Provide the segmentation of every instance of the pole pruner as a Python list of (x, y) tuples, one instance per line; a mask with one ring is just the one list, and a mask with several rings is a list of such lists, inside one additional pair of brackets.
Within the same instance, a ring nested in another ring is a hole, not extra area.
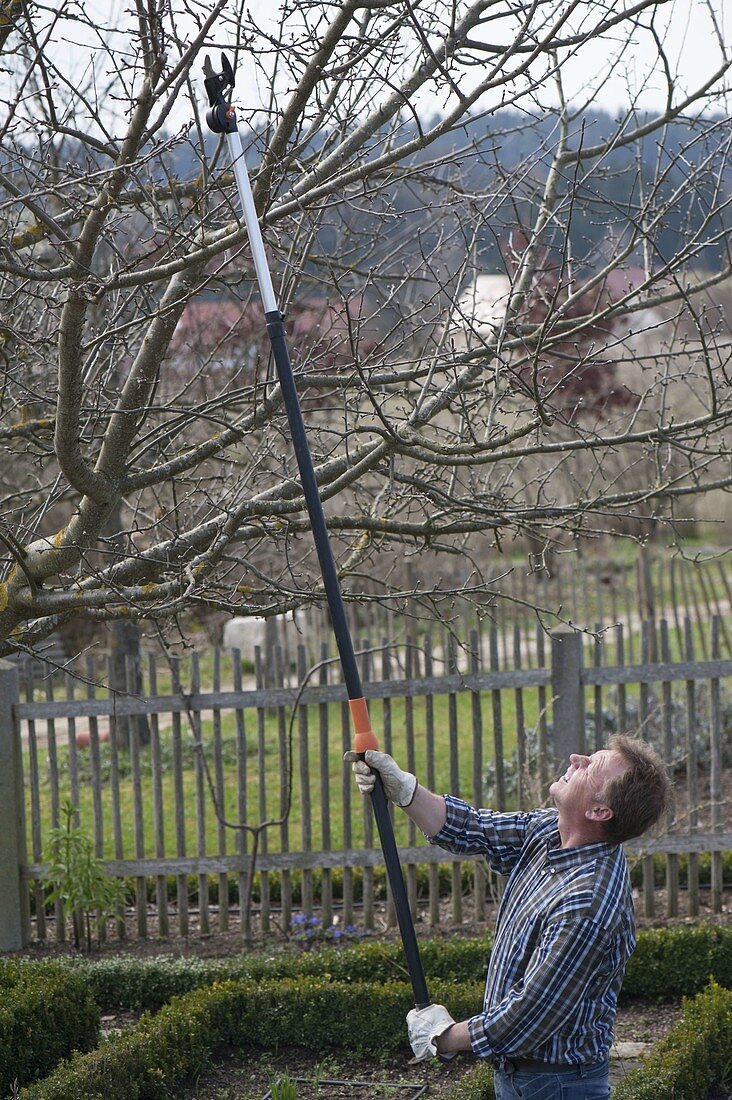
[[(288, 421), (347, 692), (354, 731), (354, 750), (360, 754), (379, 746), (372, 730), (367, 703), (364, 696), (325, 520), (286, 342), (283, 315), (278, 308), (253, 197), (231, 95), (234, 87), (234, 71), (226, 56), (222, 54), (222, 71), (216, 74), (207, 56), (204, 66), (205, 86), (209, 103), (206, 122), (213, 133), (225, 135), (235, 177), (264, 310), (265, 319)], [(412, 987), (416, 1008), (425, 1008), (431, 1003), (410, 911), (388, 806), (381, 779), (378, 773), (371, 799)]]

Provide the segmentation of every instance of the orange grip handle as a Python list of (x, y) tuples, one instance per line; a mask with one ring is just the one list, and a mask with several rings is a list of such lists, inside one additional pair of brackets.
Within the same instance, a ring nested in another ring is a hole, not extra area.
[(349, 699), (349, 705), (354, 728), (354, 750), (358, 753), (364, 753), (370, 749), (378, 749), (379, 747), (376, 736), (372, 730), (368, 708), (365, 698)]

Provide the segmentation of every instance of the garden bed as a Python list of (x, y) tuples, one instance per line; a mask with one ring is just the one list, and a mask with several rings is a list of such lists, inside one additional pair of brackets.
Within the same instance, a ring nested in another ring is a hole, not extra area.
[[(421, 1086), (427, 1086), (428, 1100), (448, 1100), (457, 1084), (476, 1063), (468, 1053), (445, 1065), (432, 1060), (416, 1065), (408, 1065), (408, 1050), (399, 1056), (367, 1059), (347, 1056), (339, 1052), (325, 1057), (292, 1046), (272, 1053), (255, 1054), (228, 1049), (219, 1050), (212, 1059), (210, 1071), (179, 1093), (179, 1100), (196, 1100), (205, 1095), (208, 1100), (263, 1100), (273, 1082), (289, 1077), (303, 1079), (296, 1082), (297, 1100), (376, 1100), (412, 1100)], [(681, 1008), (679, 1001), (660, 1004), (654, 1001), (638, 1001), (623, 1006), (617, 1015), (616, 1044), (611, 1061), (611, 1080), (614, 1085), (640, 1064), (637, 1049), (634, 1056), (621, 1053), (631, 1044), (644, 1048), (643, 1053), (667, 1033), (680, 1016)], [(334, 1080), (361, 1081), (366, 1085), (333, 1084)]]
[[(272, 1084), (287, 1075), (304, 1079), (295, 1094), (299, 1100), (371, 1095), (415, 1098), (429, 1084), (429, 1096), (448, 1100), (488, 1100), (491, 1074), (469, 1054), (445, 1066), (434, 1061), (410, 1067), (404, 1017), (412, 1001), (399, 944), (375, 941), (343, 947), (244, 955), (217, 960), (116, 958), (7, 961), (6, 968), (35, 980), (70, 973), (94, 1000), (107, 1041), (90, 1054), (76, 1057), (26, 1093), (35, 1100), (68, 1100), (69, 1094), (129, 1100), (129, 1096), (205, 1095), (222, 1100), (262, 1100)], [(709, 1024), (709, 1048), (701, 1060), (722, 1075), (705, 1081), (725, 1080), (724, 1067), (711, 1067), (715, 1045), (729, 1021), (729, 994), (707, 985), (710, 974), (729, 987), (732, 983), (732, 934), (729, 929), (708, 926), (643, 931), (626, 976), (613, 1053), (612, 1078), (626, 1100), (656, 1096), (625, 1080), (647, 1054), (653, 1067), (658, 1057), (650, 1049), (673, 1027), (680, 1013), (679, 996), (704, 994), (669, 1048), (662, 1048), (664, 1073), (699, 1064), (698, 1050), (691, 1062), (671, 1063), (672, 1056), (700, 1033), (697, 1018)], [(425, 940), (422, 953), (433, 996), (460, 1019), (473, 1014), (480, 1005), (485, 964), (490, 953), (491, 937)], [(196, 1082), (186, 1094), (180, 1090), (190, 1081)]]
[(210, 1072), (178, 1094), (179, 1100), (195, 1100), (205, 1095), (208, 1100), (263, 1100), (272, 1083), (288, 1078), (299, 1078), (296, 1084), (297, 1100), (411, 1100), (420, 1089), (427, 1085), (427, 1096), (432, 1100), (447, 1096), (472, 1064), (472, 1059), (457, 1059), (445, 1065), (432, 1061), (409, 1066), (406, 1052), (403, 1057), (386, 1059), (349, 1057), (341, 1053), (323, 1058), (295, 1048), (285, 1048), (274, 1054), (253, 1055), (231, 1050), (220, 1051), (213, 1059)]

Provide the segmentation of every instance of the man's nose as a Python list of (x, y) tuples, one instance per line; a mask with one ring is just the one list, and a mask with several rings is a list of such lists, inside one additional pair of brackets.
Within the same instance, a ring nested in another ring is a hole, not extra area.
[(585, 755), (579, 754), (570, 754), (569, 760), (573, 765), (578, 767), (581, 766), (586, 767), (589, 763), (589, 757)]

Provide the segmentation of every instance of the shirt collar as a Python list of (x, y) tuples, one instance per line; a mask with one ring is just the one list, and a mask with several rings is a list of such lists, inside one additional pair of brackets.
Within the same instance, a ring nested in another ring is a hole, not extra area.
[(560, 869), (574, 867), (596, 859), (601, 856), (613, 853), (619, 847), (606, 842), (596, 842), (568, 848), (561, 848), (561, 840), (558, 829), (555, 829), (547, 839), (547, 860), (553, 867)]

